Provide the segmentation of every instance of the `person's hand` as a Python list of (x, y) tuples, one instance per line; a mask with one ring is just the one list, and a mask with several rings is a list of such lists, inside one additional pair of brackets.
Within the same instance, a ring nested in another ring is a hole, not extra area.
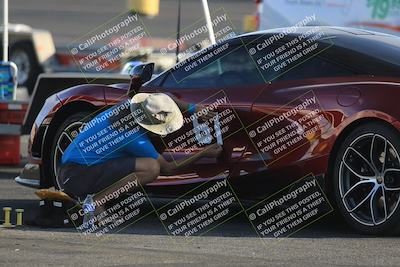
[(198, 114), (200, 114), (199, 118), (204, 121), (210, 120), (211, 119), (216, 116), (217, 116), (218, 113), (210, 110), (207, 110), (206, 106), (200, 105), (196, 105), (196, 111), (194, 111)]
[(218, 144), (213, 144), (204, 148), (204, 156), (210, 158), (216, 158), (221, 154), (223, 150), (221, 146)]

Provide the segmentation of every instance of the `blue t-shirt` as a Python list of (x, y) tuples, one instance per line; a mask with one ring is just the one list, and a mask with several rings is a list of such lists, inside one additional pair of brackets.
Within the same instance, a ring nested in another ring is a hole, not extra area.
[(85, 125), (74, 140), (67, 148), (64, 153), (61, 160), (61, 164), (71, 163), (75, 163), (88, 166), (101, 163), (111, 159), (126, 157), (150, 157), (156, 159), (160, 156), (147, 136), (145, 130), (135, 123), (132, 115), (129, 109), (129, 102), (125, 101), (106, 110), (99, 114)]

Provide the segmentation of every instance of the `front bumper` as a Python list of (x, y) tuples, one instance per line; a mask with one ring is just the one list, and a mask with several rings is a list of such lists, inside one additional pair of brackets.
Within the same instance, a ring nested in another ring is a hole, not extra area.
[(37, 164), (27, 163), (24, 167), (21, 173), (18, 177), (15, 178), (15, 182), (19, 183), (18, 184), (32, 188), (40, 188), (40, 166)]

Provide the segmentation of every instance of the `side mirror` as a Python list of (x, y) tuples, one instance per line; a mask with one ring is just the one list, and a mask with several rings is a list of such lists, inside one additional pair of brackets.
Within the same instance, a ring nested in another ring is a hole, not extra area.
[(153, 74), (154, 68), (154, 63), (146, 63), (144, 64), (139, 64), (133, 67), (129, 72), (130, 78), (131, 76), (131, 81), (129, 90), (128, 94), (131, 98), (134, 94), (136, 94), (138, 90), (142, 85), (144, 83), (150, 80)]
[(142, 84), (150, 80), (153, 74), (154, 67), (154, 63), (146, 63), (142, 64), (139, 64), (133, 67), (132, 68), (129, 72), (129, 74), (131, 77), (131, 79), (135, 78), (139, 78), (142, 83)]

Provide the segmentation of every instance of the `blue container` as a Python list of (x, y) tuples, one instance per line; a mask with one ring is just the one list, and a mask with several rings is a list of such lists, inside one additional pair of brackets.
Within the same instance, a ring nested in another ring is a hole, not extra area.
[(16, 65), (12, 62), (0, 62), (0, 100), (15, 100), (16, 91), (17, 85), (17, 69)]

